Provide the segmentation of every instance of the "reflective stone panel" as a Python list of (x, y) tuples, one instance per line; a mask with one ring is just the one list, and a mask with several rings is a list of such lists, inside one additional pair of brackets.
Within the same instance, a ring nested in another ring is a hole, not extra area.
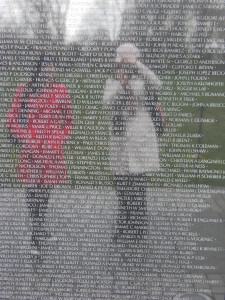
[(224, 86), (225, 80), (224, 61), (225, 2), (221, 0), (171, 1), (139, 0), (47, 1), (3, 0), (0, 4), (0, 115), (0, 191), (1, 299), (112, 299), (171, 300), (224, 299), (225, 289), (225, 229), (224, 225), (225, 207), (225, 167), (224, 119), (225, 109)]

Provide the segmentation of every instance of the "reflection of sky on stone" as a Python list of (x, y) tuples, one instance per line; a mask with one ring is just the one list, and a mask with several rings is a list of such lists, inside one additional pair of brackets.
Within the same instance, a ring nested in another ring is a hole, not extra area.
[(124, 11), (125, 1), (123, 0), (118, 1), (114, 0), (89, 0), (88, 2), (83, 0), (78, 2), (75, 0), (71, 0), (67, 15), (66, 26), (66, 42), (69, 43), (77, 40), (82, 39), (82, 34), (84, 33), (92, 36), (98, 29), (102, 30), (106, 30), (106, 32), (109, 36), (112, 41), (118, 36), (120, 29), (122, 13)]
[[(51, 9), (52, 7), (53, 13), (57, 14), (57, 10), (59, 9), (64, 19), (65, 16), (66, 33), (65, 38), (65, 42), (69, 44), (86, 38), (90, 39), (100, 30), (104, 31), (112, 41), (118, 38), (121, 26), (122, 16), (126, 6), (133, 7), (133, 0), (130, 0), (128, 5), (125, 0), (59, 0), (61, 5), (55, 0), (49, 0)], [(10, 26), (11, 27), (23, 26), (26, 22), (30, 22), (32, 24), (37, 24), (39, 16), (33, 3), (26, 0), (0, 0), (0, 27), (2, 28)], [(56, 34), (54, 27), (50, 19), (48, 24), (53, 33)], [(26, 27), (27, 33), (29, 33), (29, 28)], [(24, 18), (24, 13), (26, 13), (26, 18)]]
[(67, 14), (66, 25), (66, 37), (65, 39), (67, 43), (71, 42), (77, 39), (79, 34), (80, 33), (78, 33), (81, 28), (82, 21), (84, 17), (88, 12), (93, 5), (94, 1), (95, 0), (91, 0), (87, 1), (83, 0), (77, 2), (76, 0), (71, 0), (70, 3)]
[(7, 25), (13, 21), (14, 23), (19, 24), (21, 21), (20, 14), (20, 10), (19, 3), (18, 3), (13, 0), (0, 0), (0, 26), (3, 27), (7, 26)]

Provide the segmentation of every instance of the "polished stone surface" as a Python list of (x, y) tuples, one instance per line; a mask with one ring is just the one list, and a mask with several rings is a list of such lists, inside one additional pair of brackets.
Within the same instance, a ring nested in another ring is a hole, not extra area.
[[(46, 223), (48, 228), (58, 241), (42, 241), (41, 257), (30, 256), (30, 244), (31, 230), (25, 200), (25, 188), (1, 189), (1, 270), (0, 274), (1, 292), (0, 299), (127, 299), (165, 300), (172, 299), (176, 294), (187, 291), (194, 291), (207, 294), (215, 300), (223, 299), (225, 288), (225, 272), (224, 268), (225, 254), (225, 228), (223, 220), (225, 213), (225, 190), (221, 189), (213, 190), (162, 189), (148, 188), (149, 234), (142, 241), (122, 239), (115, 243), (112, 239), (115, 226), (117, 203), (113, 187), (77, 187), (73, 189), (66, 189), (56, 188), (51, 195)], [(191, 251), (196, 248), (192, 255), (194, 259), (185, 258), (187, 251)], [(200, 243), (192, 236), (204, 239)], [(191, 215), (192, 221), (183, 218)]]

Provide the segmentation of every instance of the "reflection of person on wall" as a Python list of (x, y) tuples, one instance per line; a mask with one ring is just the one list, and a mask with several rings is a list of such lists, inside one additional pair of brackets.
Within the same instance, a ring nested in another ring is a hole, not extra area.
[(145, 90), (147, 85), (149, 89), (155, 90), (159, 89), (162, 83), (156, 75), (139, 61), (137, 59), (140, 53), (138, 49), (132, 44), (124, 44), (117, 48), (117, 55), (116, 60), (118, 67), (114, 78), (108, 79), (106, 83), (103, 100), (105, 106), (113, 111), (113, 115), (110, 131), (110, 166), (115, 175), (115, 183), (117, 195), (119, 203), (119, 212), (117, 222), (117, 229), (114, 237), (116, 240), (123, 237), (128, 238), (142, 238), (147, 232), (147, 211), (146, 192), (147, 180), (146, 173), (154, 172), (159, 170), (159, 155), (157, 139), (154, 124), (146, 107), (145, 100)]
[(44, 224), (48, 201), (51, 189), (54, 185), (67, 184), (66, 168), (65, 159), (62, 147), (71, 133), (72, 127), (72, 107), (69, 94), (65, 86), (60, 84), (55, 81), (55, 60), (53, 56), (49, 55), (41, 55), (40, 59), (37, 63), (37, 67), (30, 81), (25, 84), (21, 84), (17, 89), (13, 98), (13, 102), (7, 115), (7, 126), (10, 132), (11, 136), (22, 144), (19, 161), (18, 180), (27, 184), (27, 198), (26, 202), (30, 212), (32, 223), (32, 254), (40, 254), (40, 240), (44, 238), (49, 238), (50, 234), (44, 229)]

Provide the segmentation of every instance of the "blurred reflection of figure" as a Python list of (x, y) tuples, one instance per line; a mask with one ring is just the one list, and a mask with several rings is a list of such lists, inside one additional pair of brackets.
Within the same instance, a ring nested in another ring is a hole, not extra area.
[(22, 144), (20, 154), (18, 174), (18, 180), (27, 184), (27, 196), (26, 203), (29, 210), (32, 222), (32, 240), (31, 244), (32, 248), (31, 253), (40, 255), (40, 240), (52, 237), (45, 229), (45, 218), (50, 192), (53, 186), (67, 183), (66, 168), (65, 160), (62, 147), (71, 133), (72, 127), (72, 107), (69, 94), (65, 86), (60, 84), (55, 81), (55, 60), (53, 56), (43, 54), (37, 63), (37, 67), (30, 81), (25, 84), (19, 85), (13, 98), (13, 102), (7, 114), (7, 126), (11, 135), (14, 139)]
[(157, 137), (154, 124), (148, 110), (146, 103), (146, 88), (153, 91), (160, 88), (162, 84), (157, 76), (137, 59), (140, 54), (138, 49), (132, 44), (124, 44), (117, 48), (117, 54), (116, 61), (118, 65), (115, 76), (107, 80), (104, 92), (103, 101), (105, 106), (113, 111), (113, 116), (110, 131), (110, 166), (115, 175), (115, 184), (119, 205), (119, 212), (117, 222), (117, 230), (114, 239), (123, 238), (142, 238), (147, 232), (147, 211), (146, 192), (147, 180), (146, 173), (159, 171), (159, 155)]

